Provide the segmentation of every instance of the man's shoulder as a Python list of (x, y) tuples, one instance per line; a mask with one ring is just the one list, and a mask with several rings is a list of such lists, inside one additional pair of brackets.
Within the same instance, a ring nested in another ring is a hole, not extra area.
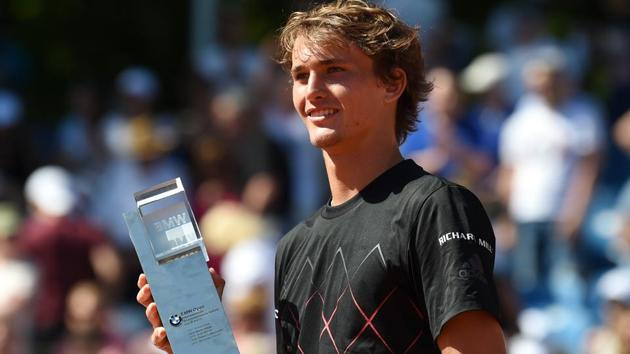
[(406, 195), (405, 205), (409, 205), (414, 207), (413, 209), (418, 211), (424, 208), (451, 209), (454, 205), (471, 206), (475, 208), (482, 208), (481, 203), (476, 195), (466, 187), (457, 183), (440, 176), (436, 176), (426, 172), (424, 175), (409, 182), (404, 188), (405, 192), (400, 194)]
[(464, 193), (470, 193), (467, 188), (464, 187), (441, 176), (437, 176), (427, 172), (423, 172), (422, 174), (411, 180), (403, 187), (401, 195), (411, 199), (416, 203), (424, 204), (428, 199), (438, 197), (443, 194), (447, 194), (452, 190), (457, 191), (461, 191)]
[(397, 212), (413, 213), (418, 211), (429, 200), (440, 202), (445, 201), (459, 202), (463, 200), (475, 199), (474, 195), (466, 188), (443, 177), (434, 175), (425, 170), (413, 160), (409, 159), (402, 162), (382, 175), (361, 192), (362, 198), (371, 210), (377, 209), (384, 213), (390, 210)]
[(447, 180), (434, 175), (426, 171), (413, 160), (408, 159), (389, 170), (368, 186), (362, 193), (363, 199), (374, 204), (379, 201), (383, 201), (386, 203), (394, 203), (399, 206), (402, 203), (406, 204), (407, 201), (412, 200), (414, 201), (423, 200), (437, 190), (452, 183)]

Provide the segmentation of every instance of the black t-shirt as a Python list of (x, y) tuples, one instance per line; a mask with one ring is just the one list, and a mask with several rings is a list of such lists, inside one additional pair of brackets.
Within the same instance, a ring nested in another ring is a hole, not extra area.
[(275, 297), (278, 353), (440, 353), (434, 341), (444, 324), (454, 316), (464, 311), (482, 309), (497, 317), (498, 305), (492, 275), (494, 263), (495, 238), (488, 218), (478, 199), (467, 189), (429, 174), (410, 160), (405, 160), (378, 177), (355, 197), (339, 206), (325, 206), (312, 217), (295, 227), (280, 241), (276, 258)]

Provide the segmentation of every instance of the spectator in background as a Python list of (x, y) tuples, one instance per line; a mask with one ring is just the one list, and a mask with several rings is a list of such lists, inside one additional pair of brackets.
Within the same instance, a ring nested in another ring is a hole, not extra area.
[(237, 200), (252, 211), (262, 215), (274, 214), (280, 192), (278, 160), (282, 158), (277, 156), (275, 147), (264, 134), (260, 125), (258, 109), (248, 97), (246, 88), (233, 86), (211, 97), (208, 103), (208, 121), (203, 130), (199, 132), (193, 141), (191, 155), (199, 177), (198, 186), (193, 204), (204, 207), (196, 209), (201, 214), (223, 199)]
[(517, 223), (517, 240), (512, 259), (513, 280), (525, 307), (557, 308), (556, 319), (563, 315), (572, 319), (554, 328), (555, 345), (569, 352), (576, 351), (579, 345), (573, 338), (582, 335), (590, 320), (584, 304), (585, 296), (585, 282), (576, 253), (583, 219), (589, 204), (598, 172), (602, 138), (600, 116), (589, 101), (581, 98), (570, 86), (567, 75), (564, 57), (560, 50), (552, 50), (528, 62), (522, 74), (530, 92), (520, 99), (513, 114), (507, 120), (501, 134), (500, 143), (501, 168), (499, 179), (499, 194), (507, 204), (511, 218)]
[(463, 98), (460, 93), (455, 75), (451, 70), (444, 68), (434, 68), (427, 74), (428, 78), (434, 82), (434, 88), (425, 107), (420, 113), (420, 123), (417, 130), (409, 135), (407, 139), (401, 146), (401, 151), (405, 157), (410, 158), (422, 165), (424, 169), (432, 173), (451, 179), (474, 189), (480, 178), (488, 172), (490, 167), (490, 158), (475, 147), (474, 138), (470, 131), (463, 128), (461, 122), (466, 112)]
[(243, 190), (253, 175), (269, 172), (271, 163), (269, 144), (261, 129), (258, 119), (258, 113), (248, 96), (248, 92), (245, 87), (232, 86), (213, 96), (210, 101), (211, 119), (211, 133), (215, 138), (219, 139), (226, 150), (228, 157), (235, 166), (237, 173), (235, 177), (239, 189)]
[(488, 171), (481, 177), (476, 185), (470, 187), (474, 188), (484, 205), (488, 206), (496, 203), (495, 189), (498, 160), (498, 148), (500, 131), (504, 122), (512, 109), (505, 96), (504, 83), (509, 70), (506, 56), (499, 53), (486, 53), (475, 58), (460, 74), (459, 79), (463, 91), (471, 96), (472, 100), (468, 113), (461, 122), (462, 128), (472, 136), (474, 148), (484, 155), (489, 163)]
[(210, 82), (199, 76), (192, 75), (187, 98), (189, 104), (178, 116), (178, 126), (182, 135), (182, 147), (186, 156), (190, 170), (192, 183), (195, 189), (190, 190), (190, 200), (192, 209), (195, 215), (201, 216), (213, 205), (219, 201), (230, 200), (234, 201), (239, 199), (240, 191), (238, 187), (236, 166), (228, 154), (227, 148), (217, 135), (213, 126), (213, 112), (211, 102), (215, 94)]
[[(105, 144), (110, 153), (116, 157), (127, 157), (136, 153), (141, 153), (140, 149), (145, 149), (155, 144), (155, 148), (167, 152), (176, 142), (173, 131), (169, 130), (169, 117), (156, 116), (155, 105), (159, 90), (159, 84), (156, 77), (149, 69), (142, 67), (131, 67), (122, 71), (117, 78), (116, 85), (119, 101), (119, 107), (107, 115), (103, 123), (103, 129)], [(156, 129), (160, 139), (152, 140), (153, 136), (149, 135), (152, 129)], [(150, 140), (150, 145), (137, 145), (144, 140)]]
[(117, 79), (117, 88), (119, 96), (120, 107), (106, 115), (102, 126), (105, 144), (110, 156), (97, 183), (97, 187), (91, 202), (94, 217), (104, 226), (118, 248), (129, 254), (133, 254), (132, 245), (120, 213), (135, 208), (133, 193), (148, 187), (180, 176), (185, 184), (189, 183), (187, 171), (181, 160), (172, 154), (178, 143), (178, 137), (173, 119), (168, 115), (156, 113), (155, 103), (159, 89), (157, 80), (152, 72), (143, 67), (131, 67), (120, 73)]
[(90, 281), (83, 281), (74, 285), (67, 295), (64, 318), (65, 331), (54, 352), (56, 354), (123, 354), (123, 345), (121, 340), (116, 336), (114, 327), (109, 320), (111, 315), (106, 293), (102, 290), (98, 284)]
[(30, 206), (30, 213), (17, 232), (16, 240), (17, 248), (21, 256), (33, 263), (38, 273), (38, 291), (34, 301), (34, 332), (35, 352), (45, 354), (50, 352), (63, 331), (63, 317), (65, 310), (65, 299), (72, 286), (82, 280), (98, 278), (112, 287), (120, 275), (118, 259), (107, 244), (105, 235), (85, 218), (74, 213), (77, 197), (73, 189), (72, 176), (59, 167), (45, 166), (34, 171), (26, 181), (25, 194)]
[(238, 188), (235, 175), (237, 172), (233, 162), (229, 157), (226, 147), (222, 144), (220, 140), (209, 135), (203, 134), (200, 136), (196, 136), (189, 146), (191, 169), (195, 179), (195, 188), (192, 192), (191, 205), (195, 215), (202, 215), (216, 204), (225, 201), (238, 201), (240, 196), (240, 189)]

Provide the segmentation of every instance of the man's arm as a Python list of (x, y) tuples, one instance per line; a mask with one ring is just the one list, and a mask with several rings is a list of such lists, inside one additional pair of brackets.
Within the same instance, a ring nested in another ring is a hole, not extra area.
[(421, 289), (427, 309), (427, 317), (438, 347), (445, 353), (453, 354), (506, 353), (502, 331), (498, 323), (499, 312), (498, 299), (493, 279), (494, 254), (496, 247), (494, 235), (491, 224), (479, 200), (469, 191), (462, 187), (453, 184), (443, 186), (434, 192), (424, 202), (418, 218), (419, 227), (416, 247), (421, 281)]
[(503, 354), (507, 352), (502, 330), (498, 322), (492, 315), (485, 311), (478, 310), (463, 312), (449, 320), (443, 327), (440, 334), (437, 338), (437, 344), (443, 354)]

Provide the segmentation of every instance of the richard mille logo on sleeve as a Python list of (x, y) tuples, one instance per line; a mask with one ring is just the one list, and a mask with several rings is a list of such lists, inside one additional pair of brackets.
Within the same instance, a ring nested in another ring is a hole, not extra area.
[(455, 240), (475, 242), (478, 245), (484, 248), (491, 253), (493, 253), (493, 248), (491, 244), (485, 240), (481, 238), (476, 237), (473, 233), (460, 232), (456, 232), (452, 231), (454, 232), (449, 232), (439, 236), (438, 241), (440, 246), (442, 246), (448, 242)]

